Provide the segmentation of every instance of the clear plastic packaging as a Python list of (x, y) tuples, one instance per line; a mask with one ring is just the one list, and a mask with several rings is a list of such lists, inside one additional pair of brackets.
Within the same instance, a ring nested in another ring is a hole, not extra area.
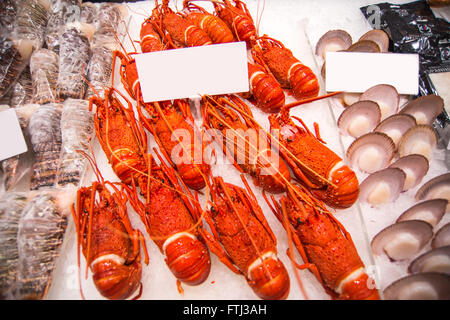
[(96, 25), (97, 33), (102, 34), (108, 34), (111, 36), (117, 32), (118, 26), (124, 23), (124, 20), (128, 13), (128, 11), (123, 4), (105, 2), (100, 5), (97, 16)]
[(68, 98), (81, 99), (85, 96), (86, 86), (85, 78), (87, 75), (87, 68), (90, 56), (90, 41), (95, 30), (93, 26), (88, 24), (74, 23), (66, 26), (65, 30), (60, 36), (59, 40), (60, 44), (59, 67), (59, 71), (57, 83), (57, 88), (58, 96), (63, 99)]
[(43, 104), (51, 102), (57, 102), (56, 88), (59, 66), (59, 56), (54, 52), (47, 49), (39, 49), (32, 54), (30, 61), (30, 69), (32, 78), (33, 90), (33, 102), (40, 104)]
[(31, 75), (30, 70), (28, 65), (21, 74), (18, 80), (11, 89), (11, 96), (10, 103), (11, 107), (16, 107), (31, 103), (32, 102), (33, 94)]
[(48, 23), (46, 28), (45, 41), (47, 48), (55, 52), (55, 53), (59, 53), (59, 36), (61, 28), (68, 23), (79, 21), (81, 13), (81, 1), (77, 0), (54, 0), (52, 3), (52, 11), (49, 17)]
[(67, 193), (54, 189), (52, 190), (43, 190), (36, 193), (26, 205), (19, 220), (17, 241), (18, 245), (19, 264), (17, 280), (17, 286), (15, 292), (15, 299), (44, 299), (52, 281), (53, 274), (60, 252), (68, 222), (67, 216), (70, 211), (70, 202), (66, 200)]
[(3, 0), (1, 1), (0, 2), (0, 36), (7, 36), (11, 34), (14, 28), (15, 19), (17, 14), (17, 8), (16, 4), (14, 0)]
[(81, 8), (80, 22), (90, 24), (95, 24), (95, 22), (97, 15), (98, 10), (96, 5), (90, 2), (86, 2), (82, 3)]
[(26, 39), (32, 41), (34, 49), (37, 49), (42, 47), (44, 43), (44, 39), (45, 31), (50, 13), (50, 3), (46, 0), (17, 0), (17, 12), (15, 32), (15, 36), (20, 39)]
[(35, 162), (32, 168), (32, 173), (30, 185), (30, 189), (33, 190), (48, 186), (54, 186), (59, 165), (62, 139), (61, 136), (60, 122), (62, 110), (62, 104), (47, 104), (39, 107), (32, 115), (29, 124), (28, 129), (31, 139), (32, 148), (35, 156)]
[(39, 106), (35, 104), (28, 104), (23, 106), (15, 108), (16, 113), (28, 148), (28, 151), (22, 154), (1, 161), (1, 167), (3, 171), (3, 180), (5, 191), (14, 190), (21, 180), (29, 173), (33, 160), (33, 154), (27, 127), (31, 116)]
[(90, 85), (87, 90), (85, 98), (88, 99), (92, 96), (96, 95), (96, 93), (102, 98), (104, 93), (104, 88), (110, 84), (111, 77), (112, 73), (112, 60), (113, 52), (116, 48), (115, 43), (111, 42), (112, 43), (100, 43), (92, 48), (92, 53), (90, 61), (88, 67), (88, 78)]
[(17, 238), (19, 221), (27, 200), (26, 194), (22, 193), (5, 193), (0, 200), (0, 299), (13, 299), (14, 290), (17, 278), (18, 268), (18, 253)]
[(60, 166), (58, 171), (57, 180), (57, 185), (60, 186), (72, 185), (78, 187), (79, 183), (85, 172), (88, 162), (86, 158), (76, 150), (80, 150), (89, 153), (89, 144), (94, 131), (93, 113), (89, 109), (89, 104), (87, 100), (68, 99), (64, 102), (61, 119), (62, 150)]

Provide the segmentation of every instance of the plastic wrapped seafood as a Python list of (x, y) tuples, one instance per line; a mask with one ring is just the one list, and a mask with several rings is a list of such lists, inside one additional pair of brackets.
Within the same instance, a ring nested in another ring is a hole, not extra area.
[(67, 99), (64, 103), (61, 119), (62, 151), (60, 166), (58, 171), (57, 182), (58, 186), (63, 186), (71, 184), (77, 187), (86, 169), (87, 163), (87, 159), (81, 154), (76, 151), (81, 150), (87, 153), (89, 152), (89, 143), (94, 131), (93, 115), (89, 108), (89, 104), (87, 100)]
[(68, 23), (79, 21), (81, 12), (80, 0), (57, 0), (52, 2), (52, 11), (49, 17), (45, 37), (45, 41), (47, 48), (59, 54), (59, 36), (61, 28)]
[(35, 155), (35, 162), (33, 165), (30, 185), (30, 189), (33, 190), (48, 186), (53, 186), (55, 182), (60, 160), (61, 144), (61, 136), (60, 123), (62, 108), (62, 104), (47, 104), (41, 106), (32, 114), (28, 128), (31, 139), (32, 148)]
[(36, 103), (43, 104), (57, 101), (56, 88), (59, 66), (59, 56), (54, 52), (47, 49), (39, 49), (32, 54), (30, 61), (30, 69), (32, 78), (33, 90), (33, 101)]
[(0, 97), (5, 96), (9, 90), (15, 83), (28, 63), (32, 50), (31, 42), (26, 40), (18, 40), (4, 37), (0, 37)]
[(11, 89), (11, 98), (10, 103), (11, 107), (15, 107), (31, 103), (32, 102), (33, 94), (31, 75), (28, 65), (24, 70), (15, 84)]
[(11, 190), (15, 188), (21, 180), (29, 171), (32, 164), (33, 157), (31, 148), (30, 143), (30, 139), (27, 128), (31, 115), (39, 106), (35, 104), (28, 104), (23, 106), (15, 108), (16, 113), (24, 136), (26, 142), (29, 150), (25, 153), (14, 156), (5, 160), (1, 161), (1, 167), (3, 171), (3, 175), (4, 177), (3, 182), (6, 191)]
[(95, 24), (96, 16), (97, 18), (97, 13), (98, 9), (97, 9), (96, 5), (90, 2), (85, 2), (81, 4), (80, 22), (85, 23), (91, 24)]
[(37, 49), (42, 47), (44, 43), (44, 37), (47, 24), (50, 13), (50, 2), (47, 0), (17, 0), (17, 12), (15, 34), (18, 38), (32, 41), (34, 49)]
[(112, 60), (113, 52), (115, 49), (115, 43), (106, 43), (97, 45), (92, 48), (92, 55), (88, 67), (88, 78), (90, 85), (86, 93), (86, 99), (88, 99), (92, 96), (97, 94), (93, 91), (95, 90), (103, 98), (103, 90), (105, 86), (108, 86), (111, 78), (112, 70)]
[(126, 8), (124, 5), (115, 3), (108, 3), (106, 2), (101, 4), (97, 14), (96, 26), (98, 33), (104, 34), (108, 34), (112, 36), (117, 30), (119, 25), (124, 22), (124, 18), (126, 17), (128, 13)]
[(17, 8), (16, 4), (14, 0), (3, 0), (1, 1), (0, 2), (0, 36), (6, 36), (12, 33), (14, 26), (15, 19), (17, 12)]
[(51, 284), (52, 277), (64, 238), (67, 225), (67, 215), (69, 211), (70, 202), (65, 198), (69, 195), (63, 192), (54, 190), (44, 190), (36, 193), (32, 199), (28, 202), (23, 211), (19, 222), (17, 244), (18, 242), (19, 265), (17, 281), (17, 286), (15, 292), (15, 299), (44, 299)]
[(65, 30), (60, 36), (59, 40), (60, 42), (59, 69), (57, 84), (57, 92), (59, 97), (64, 99), (69, 98), (81, 99), (84, 97), (86, 89), (86, 84), (84, 79), (87, 75), (87, 68), (90, 56), (90, 41), (92, 38), (93, 32), (95, 31), (93, 25), (79, 23), (67, 24)]
[(17, 277), (18, 265), (18, 254), (17, 237), (19, 220), (26, 203), (26, 194), (22, 193), (5, 193), (0, 200), (0, 299), (12, 299)]

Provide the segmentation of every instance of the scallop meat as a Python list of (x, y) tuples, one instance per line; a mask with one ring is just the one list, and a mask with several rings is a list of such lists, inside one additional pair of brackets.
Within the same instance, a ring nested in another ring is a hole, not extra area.
[(444, 106), (444, 100), (440, 96), (434, 95), (427, 95), (415, 99), (406, 104), (400, 111), (400, 114), (408, 114), (412, 116), (416, 119), (417, 124), (426, 124), (431, 125), (436, 119), (439, 114), (443, 112)]
[(381, 231), (372, 239), (371, 245), (374, 255), (380, 255), (385, 254), (392, 260), (397, 261), (411, 258), (421, 251), (431, 239), (433, 235), (433, 227), (427, 222), (420, 220), (408, 220), (395, 223), (387, 227)]
[(352, 44), (352, 38), (346, 31), (342, 30), (330, 30), (321, 37), (317, 43), (315, 52), (317, 56), (321, 56), (324, 60), (326, 56), (326, 52), (334, 52), (348, 49)]
[(429, 160), (431, 159), (432, 153), (437, 144), (437, 136), (435, 130), (431, 126), (427, 125), (416, 125), (408, 130), (400, 140), (398, 146), (398, 152), (401, 157), (412, 154), (419, 154), (424, 156)]
[(347, 151), (347, 156), (352, 166), (357, 167), (362, 171), (368, 173), (373, 173), (379, 170), (386, 168), (389, 164), (393, 157), (395, 152), (395, 145), (391, 138), (384, 133), (376, 132), (372, 132), (363, 135), (356, 139), (349, 147)]
[(404, 277), (394, 282), (383, 291), (384, 298), (388, 300), (450, 300), (450, 275), (434, 272), (427, 272), (425, 273), (418, 273)]
[(404, 183), (406, 175), (401, 169), (395, 168), (386, 168), (388, 169), (381, 170), (370, 175), (360, 184), (360, 192), (359, 199), (374, 206), (383, 204), (395, 201), (401, 193)]
[(374, 29), (367, 32), (363, 35), (360, 37), (359, 41), (365, 40), (369, 40), (375, 42), (379, 47), (381, 52), (386, 53), (384, 52), (388, 52), (389, 44), (389, 38), (387, 34), (382, 30), (378, 29)]
[(381, 117), (381, 113), (378, 104), (372, 101), (358, 101), (347, 108), (343, 111), (339, 118), (337, 122), (338, 126), (343, 134), (347, 134), (356, 138), (362, 135), (370, 132), (379, 124)]
[(431, 199), (419, 203), (411, 207), (404, 212), (400, 215), (396, 222), (411, 220), (422, 220), (428, 223), (434, 227), (440, 222), (445, 213), (446, 208), (447, 204), (447, 200), (443, 199)]
[(435, 272), (444, 273), (450, 275), (450, 246), (442, 247), (430, 250), (421, 255), (412, 261), (408, 268), (409, 273), (414, 273)]
[(380, 123), (373, 131), (384, 133), (388, 135), (393, 141), (396, 147), (398, 147), (398, 144), (403, 135), (412, 127), (416, 125), (415, 118), (409, 115), (405, 114), (395, 114), (388, 117), (382, 121)]
[(397, 113), (399, 105), (400, 98), (398, 92), (394, 86), (386, 84), (379, 84), (369, 88), (360, 96), (360, 100), (369, 100), (377, 102), (380, 108), (383, 120), (392, 115)]
[(398, 168), (405, 172), (406, 176), (405, 183), (402, 191), (406, 191), (415, 187), (420, 184), (423, 178), (429, 170), (429, 163), (426, 157), (422, 155), (416, 154), (412, 154), (400, 158), (389, 166), (394, 168)]
[(450, 246), (450, 222), (443, 226), (436, 232), (434, 237), (431, 243), (432, 248), (444, 247), (445, 246)]

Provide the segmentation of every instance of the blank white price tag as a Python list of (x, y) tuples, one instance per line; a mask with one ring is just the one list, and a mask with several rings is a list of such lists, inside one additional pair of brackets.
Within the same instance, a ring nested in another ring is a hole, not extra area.
[(419, 59), (417, 54), (375, 53), (343, 52), (327, 52), (326, 57), (326, 90), (331, 92), (336, 91), (363, 92), (374, 85), (383, 84), (389, 84), (395, 87), (400, 94), (418, 94), (419, 70)]
[(144, 102), (149, 102), (182, 98), (195, 98), (205, 94), (214, 95), (249, 91), (247, 64), (247, 52), (245, 42), (235, 42), (233, 43), (217, 44), (206, 46), (194, 47), (147, 53), (134, 55), (143, 96)]
[(0, 161), (25, 152), (27, 151), (27, 147), (16, 113), (14, 109), (8, 109), (0, 112), (0, 136), (2, 137), (0, 140)]

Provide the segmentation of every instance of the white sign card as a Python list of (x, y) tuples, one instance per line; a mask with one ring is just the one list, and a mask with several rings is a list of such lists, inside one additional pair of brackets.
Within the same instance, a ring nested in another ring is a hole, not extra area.
[(169, 50), (134, 55), (143, 96), (144, 102), (149, 102), (175, 99), (180, 98), (197, 98), (201, 95), (207, 94), (212, 95), (242, 92), (249, 91), (247, 59), (247, 51), (245, 41), (229, 43)]
[(419, 73), (419, 58), (417, 54), (379, 53), (339, 52), (327, 52), (326, 57), (326, 90), (331, 92), (336, 91), (363, 92), (374, 85), (383, 84), (389, 84), (395, 87), (400, 94), (409, 94), (418, 95)]
[(15, 110), (11, 108), (0, 112), (0, 135), (3, 137), (0, 140), (0, 161), (14, 156), (23, 153), (27, 151), (27, 147), (19, 122)]

